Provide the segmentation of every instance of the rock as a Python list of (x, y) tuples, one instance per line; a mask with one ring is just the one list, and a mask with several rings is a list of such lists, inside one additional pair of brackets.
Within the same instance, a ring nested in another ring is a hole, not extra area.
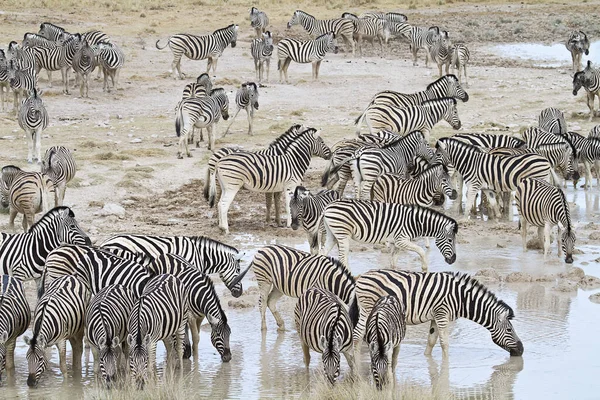
[(527, 249), (530, 250), (539, 250), (543, 249), (543, 243), (539, 240), (536, 238), (532, 238), (534, 239), (530, 239), (527, 243)]
[(245, 298), (233, 298), (235, 299), (231, 299), (228, 301), (228, 305), (230, 308), (239, 309), (251, 308), (255, 306), (252, 302)]
[(487, 269), (482, 269), (476, 272), (474, 276), (476, 279), (482, 282), (487, 283), (497, 282), (500, 281), (500, 276), (496, 270), (492, 268), (485, 268)]
[(112, 215), (116, 216), (120, 218), (124, 218), (125, 214), (125, 210), (120, 204), (116, 203), (108, 203), (104, 205), (104, 206), (101, 210), (96, 213), (99, 215), (104, 216), (108, 216)]
[(135, 138), (131, 140), (130, 143), (141, 143), (142, 141), (142, 139), (140, 138)]
[(600, 279), (596, 277), (592, 276), (586, 275), (579, 281), (579, 286), (583, 289), (589, 290), (599, 288), (600, 286)]
[(557, 275), (555, 274), (548, 274), (540, 276), (539, 276), (534, 279), (535, 281), (540, 282), (551, 282), (556, 280), (557, 279)]
[(259, 294), (259, 291), (258, 286), (251, 286), (246, 290), (244, 291), (244, 295), (257, 294)]
[(564, 280), (557, 283), (554, 287), (553, 285), (552, 289), (557, 291), (564, 292), (576, 291), (578, 287), (577, 283), (572, 281)]
[(600, 293), (596, 293), (589, 296), (590, 301), (594, 302), (592, 303), (600, 304)]
[(83, 187), (87, 187), (91, 186), (91, 183), (88, 181), (84, 181), (80, 182), (79, 186)]
[(130, 199), (126, 199), (121, 202), (124, 205), (131, 205), (135, 204), (135, 200)]
[(14, 140), (15, 138), (15, 136), (7, 135), (3, 136), (2, 135), (1, 139), (6, 140)]
[(591, 233), (590, 232), (589, 239), (592, 240), (600, 240), (600, 231), (595, 231)]
[(600, 257), (596, 259), (595, 258), (594, 262), (599, 263), (600, 263)]
[(506, 248), (506, 246), (499, 243), (497, 243), (496, 247), (499, 248)]
[(567, 280), (576, 282), (581, 280), (581, 279), (585, 277), (585, 273), (581, 268), (577, 267), (572, 267), (568, 272), (559, 274), (559, 277)]
[(518, 272), (513, 272), (508, 274), (505, 278), (505, 281), (509, 283), (518, 282), (531, 282), (533, 279), (531, 275), (527, 273), (520, 272), (516, 271)]

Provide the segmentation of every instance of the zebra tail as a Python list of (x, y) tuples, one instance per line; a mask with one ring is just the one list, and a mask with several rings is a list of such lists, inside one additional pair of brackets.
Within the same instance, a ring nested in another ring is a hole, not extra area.
[(352, 325), (353, 331), (356, 326), (357, 326), (359, 318), (359, 310), (356, 295), (354, 295), (349, 305), (349, 309), (348, 311), (349, 315)]
[(370, 103), (361, 114), (355, 119), (354, 123), (356, 126), (356, 134), (357, 136), (361, 133), (360, 132), (364, 118), (368, 109), (370, 105)]
[(207, 167), (206, 175), (203, 190), (204, 199), (209, 200), (209, 192), (211, 180), (214, 179), (214, 174), (211, 174), (210, 167)]
[(37, 294), (38, 302), (44, 294), (45, 292), (46, 271), (46, 270), (44, 267), (44, 270), (40, 279), (40, 282), (37, 289)]
[(159, 46), (160, 39), (158, 40), (157, 40), (155, 45), (157, 49), (161, 50), (167, 47), (167, 46), (169, 42), (169, 40), (167, 40), (167, 43), (162, 47)]
[(281, 59), (278, 60), (277, 69), (280, 70), (281, 70)]
[(182, 114), (182, 107), (178, 107), (178, 108), (176, 111), (177, 115), (176, 116), (175, 125), (176, 133), (177, 137), (180, 137), (181, 133), (181, 121), (183, 117)]
[[(210, 208), (213, 208), (215, 204), (216, 194), (216, 170), (217, 166), (215, 169), (215, 173), (213, 175), (209, 180), (208, 199)], [(211, 172), (207, 172), (208, 175)]]
[(328, 183), (329, 179), (332, 174), (331, 171), (334, 166), (333, 158), (329, 160), (329, 161), (324, 172), (323, 173), (321, 179), (321, 185), (322, 187), (326, 187)]

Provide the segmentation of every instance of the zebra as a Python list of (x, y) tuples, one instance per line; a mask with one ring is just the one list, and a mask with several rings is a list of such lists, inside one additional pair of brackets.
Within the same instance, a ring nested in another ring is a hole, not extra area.
[[(197, 77), (195, 82), (188, 83), (184, 88), (182, 96), (182, 99), (193, 98), (198, 98), (202, 97), (209, 96), (212, 90), (213, 86), (211, 79), (207, 73), (202, 73)], [(199, 142), (203, 140), (203, 136), (202, 129), (200, 129), (199, 139), (198, 137), (195, 141), (197, 149), (199, 146)], [(195, 129), (196, 128), (192, 127), (192, 132), (188, 141), (190, 144), (194, 142), (195, 133)], [(181, 106), (181, 102), (176, 106), (176, 110)]]
[(577, 95), (582, 86), (585, 88), (587, 96), (587, 105), (590, 111), (589, 118), (590, 123), (595, 115), (594, 106), (595, 99), (597, 96), (600, 102), (600, 70), (592, 67), (591, 61), (588, 60), (586, 68), (582, 71), (576, 72), (573, 78), (573, 95)]
[(395, 38), (400, 37), (404, 39), (411, 40), (411, 34), (413, 27), (407, 23), (403, 22), (386, 21), (384, 24), (384, 32), (385, 42), (387, 46), (387, 44), (391, 38)]
[[(461, 129), (461, 121), (458, 114), (457, 107), (457, 103), (456, 98), (446, 97), (424, 101), (422, 104), (405, 108), (398, 108), (391, 106), (378, 104), (370, 106), (365, 112), (364, 118), (371, 133), (376, 129), (389, 129), (402, 135), (417, 130), (422, 131), (427, 142), (429, 142), (430, 132), (437, 123), (442, 119), (449, 123), (452, 128), (456, 130)], [(357, 129), (357, 134), (360, 130), (360, 125)]]
[(54, 191), (54, 187), (49, 177), (43, 174), (35, 172), (27, 172), (23, 171), (17, 167), (10, 165), (2, 168), (3, 193), (1, 202), (4, 207), (9, 206), (9, 229), (15, 233), (14, 221), (18, 213), (23, 214), (22, 226), (25, 233), (29, 227), (34, 226), (35, 214), (41, 212), (44, 214), (50, 209), (49, 204), (50, 193)]
[(446, 75), (449, 74), (449, 70), (453, 55), (452, 49), (452, 45), (447, 31), (441, 31), (440, 37), (439, 35), (436, 40), (429, 48), (429, 53), (431, 60), (437, 64), (440, 78), (443, 76), (442, 71), (444, 65), (446, 70)]
[(193, 127), (200, 128), (207, 128), (209, 141), (208, 146), (208, 150), (214, 150), (216, 123), (220, 120), (221, 116), (226, 121), (229, 117), (228, 109), (229, 107), (229, 101), (227, 94), (223, 88), (216, 88), (211, 91), (209, 96), (183, 99), (177, 109), (175, 125), (177, 135), (179, 138), (179, 147), (177, 155), (179, 159), (183, 159), (184, 151), (188, 158), (192, 156), (189, 149), (188, 136)]
[(94, 53), (96, 54), (97, 62), (103, 73), (103, 91), (111, 92), (111, 89), (108, 84), (108, 79), (110, 78), (113, 89), (120, 89), (119, 82), (120, 71), (125, 62), (125, 56), (122, 50), (116, 44), (104, 41), (101, 41), (93, 46)]
[(332, 202), (339, 200), (340, 196), (338, 192), (333, 190), (322, 190), (315, 194), (312, 193), (302, 186), (297, 186), (293, 194), (290, 199), (290, 209), (292, 221), (291, 226), (292, 230), (297, 230), (301, 224), (307, 235), (311, 254), (318, 254), (320, 245), (319, 240), (319, 234), (321, 234), (321, 238), (324, 239), (324, 228), (321, 222), (322, 213), (325, 207)]
[[(577, 170), (576, 162), (578, 155), (577, 149), (566, 134), (554, 134), (537, 127), (530, 127), (523, 131), (521, 135), (526, 142), (528, 147), (547, 158), (553, 167), (559, 165), (568, 180), (568, 175), (573, 175), (574, 180), (579, 179), (579, 173), (573, 174), (573, 169)], [(554, 145), (563, 144), (563, 152), (551, 147), (540, 147), (543, 145)], [(556, 183), (558, 180), (552, 169), (551, 174)]]
[[(243, 187), (252, 191), (267, 193), (283, 192), (286, 196), (285, 207), (287, 218), (287, 227), (291, 227), (291, 215), (289, 207), (290, 192), (300, 184), (313, 156), (318, 156), (325, 159), (331, 158), (331, 152), (322, 139), (319, 131), (313, 128), (309, 128), (299, 135), (293, 143), (289, 145), (284, 155), (278, 156), (241, 152), (231, 154), (222, 158), (218, 163), (216, 169), (216, 177), (219, 182), (222, 192), (218, 205), (219, 228), (229, 234), (228, 217), (228, 210), (238, 191)], [(215, 182), (211, 181), (209, 192), (209, 202), (213, 204), (216, 193)]]
[(354, 278), (348, 269), (336, 259), (315, 255), (282, 245), (268, 245), (258, 250), (250, 266), (239, 275), (238, 280), (240, 281), (250, 268), (253, 268), (259, 290), (259, 308), (261, 315), (261, 331), (267, 331), (266, 312), (267, 305), (278, 325), (278, 331), (285, 331), (284, 321), (276, 308), (276, 304), (281, 296), (299, 297), (311, 287), (318, 287), (333, 293), (348, 307), (349, 316), (354, 326), (358, 315), (358, 311), (354, 293)]
[(236, 298), (242, 295), (242, 285), (233, 282), (240, 272), (240, 261), (244, 255), (235, 248), (218, 241), (202, 236), (157, 236), (126, 234), (119, 234), (111, 237), (101, 244), (101, 247), (109, 250), (120, 256), (131, 254), (143, 253), (148, 257), (157, 258), (162, 254), (171, 253), (181, 256), (201, 271), (207, 274), (219, 273), (221, 280)]
[(505, 148), (524, 148), (528, 145), (524, 140), (514, 136), (501, 134), (471, 133), (462, 133), (453, 135), (452, 138), (484, 149)]
[(407, 16), (403, 14), (394, 12), (385, 12), (387, 13), (379, 12), (365, 12), (360, 15), (359, 18), (369, 18), (382, 19), (389, 22), (393, 22), (402, 23), (408, 21)]
[(567, 126), (563, 112), (558, 109), (554, 107), (549, 107), (542, 110), (538, 118), (538, 127), (548, 132), (553, 133), (557, 135), (565, 135), (567, 132)]
[(371, 310), (366, 321), (366, 331), (365, 340), (369, 346), (371, 364), (371, 368), (376, 388), (380, 390), (391, 381), (393, 387), (395, 380), (395, 374), (400, 345), (405, 336), (406, 330), (406, 324), (405, 305), (394, 295), (387, 295), (381, 297), (376, 301)]
[(88, 93), (89, 91), (89, 84), (88, 79), (90, 75), (96, 67), (95, 54), (92, 48), (90, 47), (88, 42), (84, 39), (82, 42), (81, 46), (74, 55), (72, 61), (72, 66), (80, 82), (80, 97), (89, 97)]
[(216, 30), (210, 34), (200, 36), (189, 34), (177, 34), (169, 37), (166, 44), (162, 47), (159, 46), (160, 39), (155, 45), (158, 50), (162, 50), (168, 45), (172, 52), (174, 57), (172, 64), (172, 71), (174, 79), (183, 79), (183, 75), (181, 71), (181, 59), (183, 55), (192, 60), (199, 60), (208, 59), (206, 72), (209, 73), (211, 66), (214, 74), (216, 70), (218, 59), (223, 53), (226, 47), (230, 44), (232, 48), (236, 48), (237, 35), (239, 27), (235, 23), (226, 27)]
[(540, 178), (548, 180), (551, 167), (546, 158), (536, 154), (526, 154), (512, 157), (496, 156), (483, 151), (479, 148), (452, 138), (440, 138), (436, 145), (438, 156), (446, 163), (451, 163), (461, 175), (467, 184), (467, 207), (465, 207), (465, 217), (474, 205), (475, 197), (480, 190), (484, 190), (496, 215), (500, 214), (496, 203), (494, 191), (506, 192), (515, 190), (520, 180), (527, 177)]
[[(64, 94), (69, 94), (69, 75), (74, 55), (82, 44), (82, 38), (80, 34), (74, 34), (61, 43), (57, 46), (52, 48), (40, 47), (32, 47), (31, 49), (35, 56), (35, 73), (38, 74), (41, 69), (45, 69), (48, 71), (56, 71), (61, 70), (62, 78), (64, 86), (63, 90)], [(51, 80), (48, 85), (52, 87)]]
[(45, 353), (47, 348), (56, 345), (59, 352), (61, 374), (66, 377), (67, 373), (66, 358), (66, 339), (70, 342), (73, 355), (73, 372), (76, 376), (81, 374), (81, 360), (83, 348), (84, 323), (85, 313), (89, 300), (90, 294), (83, 284), (74, 276), (64, 276), (52, 282), (43, 297), (39, 299), (34, 312), (33, 333), (31, 338), (25, 336), (24, 340), (28, 347), (27, 354), (28, 367), (29, 373), (27, 383), (29, 387), (37, 386), (41, 374), (46, 370), (48, 363)]
[(242, 109), (246, 111), (249, 125), (248, 132), (249, 135), (253, 135), (253, 130), (254, 110), (258, 110), (259, 106), (258, 99), (259, 96), (258, 87), (255, 82), (246, 82), (241, 85), (236, 94), (235, 103), (236, 101), (237, 110), (227, 128), (223, 136), (227, 135), (232, 124), (238, 114)]
[(467, 46), (463, 43), (454, 43), (450, 48), (451, 55), (450, 66), (453, 69), (457, 71), (458, 79), (462, 84), (462, 75), (461, 71), (464, 72), (465, 82), (464, 80), (465, 87), (469, 87), (468, 81), (467, 70), (467, 66), (470, 59), (470, 52)]
[(85, 322), (86, 329), (85, 334), (86, 342), (90, 344), (94, 355), (94, 373), (100, 377), (103, 383), (110, 388), (117, 381), (118, 365), (124, 360), (122, 358), (129, 352), (121, 347), (128, 345), (125, 341), (127, 332), (127, 324), (135, 302), (135, 295), (131, 290), (120, 284), (114, 284), (105, 287), (93, 296), (86, 311)]
[(65, 31), (65, 29), (57, 25), (48, 22), (44, 22), (40, 24), (40, 30), (38, 31), (38, 35), (42, 36), (49, 40), (53, 41), (57, 41), (62, 40), (71, 35), (71, 34)]
[(266, 13), (262, 11), (260, 11), (255, 7), (250, 8), (250, 17), (251, 27), (255, 29), (257, 38), (260, 38), (266, 32), (269, 25), (269, 19)]
[(565, 45), (570, 54), (571, 52), (573, 73), (576, 73), (581, 70), (581, 62), (582, 54), (589, 55), (590, 42), (586, 34), (582, 31), (578, 30), (575, 30), (570, 33), (567, 41)]
[(54, 48), (58, 46), (59, 43), (49, 40), (43, 36), (33, 33), (25, 33), (21, 46), (25, 48), (38, 47)]
[(13, 108), (15, 115), (18, 115), (19, 111), (22, 107), (23, 100), (36, 86), (36, 75), (34, 70), (23, 68), (13, 60), (10, 60), (8, 65), (7, 74), (8, 81), (13, 93)]
[(386, 36), (386, 31), (387, 25), (385, 19), (373, 18), (359, 18), (354, 14), (346, 12), (341, 15), (342, 18), (350, 19), (354, 24), (353, 40), (357, 44), (360, 56), (362, 56), (362, 39), (368, 40), (373, 44), (376, 38), (379, 42), (381, 51), (383, 54), (383, 40), (385, 39), (387, 44), (389, 33), (388, 29), (388, 36)]
[(156, 275), (149, 281), (140, 297), (135, 303), (128, 321), (128, 330), (127, 341), (129, 352), (129, 365), (131, 375), (138, 388), (142, 390), (149, 377), (149, 368), (155, 369), (156, 353), (156, 345), (159, 340), (163, 340), (167, 345), (167, 359), (172, 358), (169, 353), (174, 350), (176, 354), (177, 366), (182, 373), (183, 342), (185, 334), (185, 326), (187, 322), (188, 307), (182, 282), (175, 276), (168, 274)]
[(339, 258), (344, 265), (348, 266), (348, 256), (351, 239), (364, 243), (382, 243), (393, 242), (394, 247), (390, 261), (392, 267), (399, 251), (406, 250), (415, 252), (420, 256), (422, 270), (427, 272), (428, 266), (427, 258), (422, 248), (411, 241), (421, 237), (427, 238), (433, 237), (447, 264), (453, 264), (456, 259), (456, 234), (458, 230), (458, 223), (453, 219), (432, 209), (415, 205), (406, 205), (359, 200), (340, 200), (327, 206), (323, 213), (323, 217), (327, 238), (322, 254), (327, 256), (337, 242)]
[(260, 84), (263, 80), (264, 72), (266, 66), (266, 79), (268, 83), (269, 81), (270, 62), (274, 47), (272, 35), (270, 31), (262, 32), (262, 37), (252, 40), (251, 45), (251, 49), (250, 51), (254, 61), (256, 77)]
[(18, 121), (20, 126), (25, 132), (28, 144), (28, 155), (27, 159), (28, 163), (32, 163), (34, 155), (37, 162), (41, 164), (41, 141), (42, 131), (47, 128), (49, 120), (47, 112), (42, 99), (39, 95), (37, 90), (33, 88), (30, 93), (28, 98), (24, 100), (19, 109), (18, 116)]
[[(600, 137), (593, 136), (595, 126), (587, 137), (583, 136), (574, 132), (568, 132), (566, 135), (576, 148), (578, 161), (583, 162), (585, 173), (585, 179), (584, 188), (592, 188), (592, 179), (591, 168), (592, 164), (596, 163), (595, 168), (598, 172), (598, 160), (600, 160)], [(600, 176), (596, 171), (597, 176)], [(575, 167), (576, 171), (577, 167)]]
[(323, 35), (333, 33), (334, 38), (342, 38), (345, 44), (352, 46), (352, 55), (355, 56), (355, 44), (353, 39), (354, 27), (354, 21), (345, 18), (341, 18), (322, 20), (318, 20), (313, 16), (301, 10), (296, 10), (287, 25), (288, 29), (297, 24), (301, 25), (308, 33), (314, 37), (320, 37)]
[(438, 163), (431, 165), (413, 179), (403, 179), (394, 174), (384, 174), (379, 176), (374, 183), (371, 189), (371, 200), (388, 203), (409, 204), (416, 204), (425, 207), (431, 207), (434, 203), (436, 194), (441, 192), (452, 200), (456, 199), (458, 195), (456, 190), (453, 189), (450, 180), (447, 167)]
[(72, 153), (69, 149), (63, 146), (51, 146), (46, 152), (41, 164), (41, 172), (50, 178), (55, 188), (55, 206), (63, 206), (66, 188), (67, 183), (73, 179), (77, 170), (77, 166)]
[(538, 235), (540, 242), (544, 236), (544, 259), (550, 251), (550, 235), (553, 225), (558, 225), (558, 256), (561, 257), (563, 252), (565, 253), (565, 262), (569, 264), (573, 263), (573, 251), (576, 238), (570, 215), (569, 206), (562, 190), (540, 179), (526, 178), (519, 183), (516, 194), (517, 205), (520, 215), (519, 219), (523, 244), (523, 250), (527, 251), (527, 223), (538, 227)]
[(335, 33), (327, 32), (313, 40), (303, 40), (288, 38), (283, 39), (279, 42), (277, 47), (278, 53), (278, 69), (280, 72), (280, 82), (283, 83), (285, 78), (285, 82), (289, 83), (287, 72), (291, 61), (299, 63), (312, 63), (312, 79), (317, 80), (321, 63), (327, 52), (333, 51), (336, 55), (338, 50)]
[(229, 342), (231, 331), (226, 315), (221, 306), (220, 301), (212, 282), (208, 276), (182, 257), (172, 254), (162, 254), (151, 263), (148, 268), (154, 274), (162, 274), (166, 273), (174, 275), (181, 280), (184, 287), (189, 309), (188, 322), (192, 332), (192, 350), (194, 358), (197, 359), (198, 355), (199, 331), (202, 321), (206, 317), (211, 327), (211, 342), (220, 355), (223, 362), (229, 362), (232, 357)]
[(5, 368), (10, 376), (14, 373), (15, 369), (14, 358), (14, 354), (17, 338), (24, 333), (29, 326), (31, 315), (30, 307), (26, 298), (22, 283), (18, 280), (8, 275), (0, 275), (0, 381)]
[(410, 43), (409, 47), (413, 57), (413, 66), (417, 66), (417, 54), (420, 49), (424, 49), (426, 54), (425, 61), (426, 68), (428, 67), (430, 48), (436, 42), (440, 36), (440, 29), (436, 25), (428, 28), (411, 26), (409, 32), (405, 35), (408, 39)]
[(498, 298), (486, 287), (475, 279), (466, 274), (458, 272), (434, 272), (424, 273), (381, 269), (366, 272), (357, 279), (357, 293), (360, 309), (360, 319), (354, 331), (354, 340), (355, 346), (363, 337), (368, 316), (377, 300), (383, 296), (394, 295), (405, 305), (406, 325), (415, 325), (431, 321), (425, 354), (430, 356), (439, 336), (444, 360), (448, 358), (449, 335), (448, 324), (458, 318), (468, 318), (490, 331), (493, 343), (509, 352), (511, 356), (522, 356), (524, 348), (510, 321), (515, 317), (512, 308)]
[(322, 360), (325, 375), (330, 383), (334, 384), (340, 374), (340, 353), (344, 354), (350, 368), (350, 375), (354, 374), (355, 364), (352, 331), (354, 327), (345, 307), (335, 295), (328, 291), (314, 286), (301, 295), (295, 307), (295, 325), (302, 344), (304, 362), (307, 370), (310, 364), (310, 350), (322, 353)]
[(23, 281), (33, 279), (39, 280), (43, 271), (45, 259), (52, 250), (66, 243), (91, 245), (91, 241), (78, 225), (72, 210), (67, 207), (56, 207), (47, 213), (25, 233), (15, 234), (0, 233), (0, 274), (7, 274)]
[(0, 101), (1, 105), (0, 108), (3, 112), (5, 109), (5, 88), (7, 95), (10, 89), (10, 84), (8, 76), (8, 62), (4, 50), (0, 48)]

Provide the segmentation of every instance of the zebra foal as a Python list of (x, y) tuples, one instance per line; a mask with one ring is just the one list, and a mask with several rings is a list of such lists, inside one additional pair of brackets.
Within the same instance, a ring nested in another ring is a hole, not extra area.
[(55, 206), (63, 206), (67, 183), (72, 180), (76, 173), (77, 168), (75, 160), (71, 151), (63, 146), (53, 146), (47, 150), (42, 161), (41, 172), (50, 178), (55, 188)]
[(80, 82), (80, 97), (89, 97), (89, 77), (96, 67), (96, 56), (93, 50), (84, 38), (81, 45), (74, 55), (72, 61), (72, 66)]
[(587, 95), (587, 105), (590, 111), (589, 120), (591, 122), (596, 113), (594, 110), (594, 105), (596, 97), (600, 100), (600, 71), (592, 66), (591, 61), (588, 61), (586, 68), (582, 71), (576, 72), (573, 78), (573, 95), (577, 95), (582, 86), (585, 90)]
[(246, 110), (248, 121), (249, 126), (248, 131), (248, 135), (253, 135), (253, 130), (254, 110), (258, 110), (259, 106), (258, 99), (259, 96), (258, 87), (255, 82), (246, 82), (241, 85), (236, 94), (235, 103), (236, 101), (237, 110), (232, 119), (223, 136), (227, 135), (228, 132), (235, 119), (241, 110)]
[(455, 70), (458, 76), (458, 80), (462, 83), (462, 72), (464, 72), (464, 81), (465, 87), (469, 87), (468, 81), (467, 70), (467, 66), (470, 59), (470, 52), (468, 48), (465, 44), (461, 43), (455, 43), (450, 48), (451, 55), (450, 60), (450, 67)]
[(303, 40), (288, 38), (283, 39), (277, 44), (278, 56), (278, 69), (280, 72), (280, 82), (283, 83), (285, 78), (285, 82), (289, 83), (287, 71), (292, 60), (298, 63), (312, 63), (312, 73), (311, 77), (317, 81), (321, 63), (327, 53), (332, 51), (337, 55), (338, 49), (336, 42), (336, 35), (332, 32), (325, 33), (313, 40)]
[(120, 71), (125, 62), (125, 56), (122, 50), (116, 44), (104, 41), (99, 41), (93, 48), (96, 55), (97, 61), (103, 73), (103, 91), (110, 92), (111, 90), (108, 84), (108, 79), (110, 78), (113, 89), (120, 89), (119, 82)]
[(582, 54), (588, 55), (589, 53), (590, 42), (585, 32), (579, 30), (575, 30), (570, 33), (566, 43), (565, 44), (567, 50), (571, 53), (573, 73), (576, 73), (581, 70), (581, 62)]
[(262, 33), (262, 37), (252, 40), (251, 45), (251, 54), (253, 58), (255, 67), (256, 78), (260, 84), (261, 83), (266, 69), (266, 81), (269, 82), (270, 62), (274, 47), (271, 32), (267, 31)]
[(40, 164), (42, 160), (41, 155), (41, 141), (42, 131), (47, 128), (49, 120), (48, 114), (41, 98), (34, 87), (30, 93), (28, 98), (24, 100), (19, 109), (18, 114), (18, 121), (19, 125), (25, 132), (28, 144), (28, 154), (27, 159), (28, 163), (32, 163), (35, 155), (35, 160)]
[(24, 333), (29, 326), (31, 315), (30, 307), (27, 301), (21, 281), (8, 275), (0, 275), (0, 382), (2, 377), (2, 373), (6, 370), (10, 376), (15, 371), (14, 354), (17, 338)]
[(266, 13), (257, 9), (255, 6), (250, 9), (250, 17), (251, 27), (255, 29), (257, 38), (260, 38), (266, 32), (269, 25), (269, 19)]

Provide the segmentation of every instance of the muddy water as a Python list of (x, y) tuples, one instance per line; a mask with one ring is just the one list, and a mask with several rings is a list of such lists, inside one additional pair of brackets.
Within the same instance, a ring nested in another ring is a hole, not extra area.
[[(558, 43), (550, 45), (546, 45), (537, 43), (518, 43), (516, 44), (504, 44), (491, 47), (491, 51), (496, 54), (506, 58), (530, 60), (534, 61), (536, 66), (551, 67), (557, 67), (565, 65), (571, 65), (571, 55), (563, 43)], [(590, 52), (588, 56), (583, 55), (582, 62), (584, 65), (589, 59), (595, 64), (600, 63), (600, 40), (590, 44)]]
[[(599, 290), (562, 292), (553, 290), (554, 283), (538, 283), (488, 284), (492, 289), (515, 310), (514, 326), (525, 346), (523, 358), (513, 358), (492, 343), (486, 330), (467, 320), (458, 320), (452, 328), (449, 361), (442, 364), (440, 348), (436, 346), (432, 359), (423, 355), (427, 334), (427, 325), (409, 327), (400, 355), (397, 373), (398, 380), (422, 387), (436, 397), (511, 399), (556, 398), (594, 399), (598, 396), (600, 385), (597, 378), (600, 371), (600, 306), (589, 301), (588, 297)], [(185, 363), (186, 378), (180, 396), (190, 398), (289, 398), (308, 397), (321, 367), (319, 355), (313, 354), (309, 375), (303, 367), (302, 353), (293, 324), (294, 300), (283, 298), (278, 305), (285, 319), (287, 332), (278, 333), (271, 315), (267, 312), (269, 331), (261, 334), (258, 308), (228, 309), (228, 315), (232, 330), (231, 346), (234, 360), (224, 365), (209, 342), (209, 331), (205, 325), (201, 335), (200, 361)], [(493, 268), (502, 274), (517, 271), (527, 272), (535, 276), (568, 271), (568, 267), (554, 255), (545, 263), (540, 251), (523, 252), (516, 225), (501, 230), (494, 222), (473, 221), (473, 225), (485, 232), (493, 231), (499, 234), (461, 237), (456, 265), (448, 268), (436, 248), (429, 251), (430, 271), (459, 270), (474, 273), (483, 268)], [(19, 340), (16, 357), (16, 379), (0, 389), (0, 398), (26, 397), (31, 398), (98, 398), (91, 362), (85, 370), (81, 380), (70, 377), (64, 381), (59, 371), (57, 353), (53, 349), (49, 370), (44, 376), (38, 388), (31, 390), (26, 387), (27, 370), (24, 343)], [(567, 191), (568, 201), (572, 203), (572, 219), (579, 226), (600, 221), (600, 192), (595, 188), (591, 191)], [(350, 258), (353, 273), (358, 274), (379, 266), (388, 266), (389, 255), (357, 243)], [(587, 274), (600, 277), (599, 263), (592, 261), (599, 257), (600, 247), (585, 238), (577, 246), (584, 254), (577, 254), (574, 266), (582, 267)], [(257, 248), (267, 243), (257, 243), (251, 235), (242, 235), (247, 242), (245, 259), (250, 260)], [(400, 261), (416, 271), (419, 267), (418, 258), (412, 255), (402, 255)], [(368, 379), (368, 352), (363, 347), (361, 363), (362, 374)], [(300, 233), (297, 239), (283, 241), (304, 250), (308, 248)], [(159, 377), (164, 367), (164, 353), (159, 346)], [(217, 287), (226, 305), (230, 299), (223, 285)], [(251, 272), (244, 282), (245, 288), (255, 285)], [(344, 359), (341, 373), (347, 374), (348, 369)], [(247, 295), (253, 303), (257, 296)]]

